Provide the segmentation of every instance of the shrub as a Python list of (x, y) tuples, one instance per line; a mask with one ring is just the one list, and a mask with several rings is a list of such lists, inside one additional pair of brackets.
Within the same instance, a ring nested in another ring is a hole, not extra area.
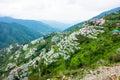
[(72, 59), (70, 64), (70, 68), (74, 69), (78, 68), (78, 67), (80, 63), (80, 58), (76, 57)]

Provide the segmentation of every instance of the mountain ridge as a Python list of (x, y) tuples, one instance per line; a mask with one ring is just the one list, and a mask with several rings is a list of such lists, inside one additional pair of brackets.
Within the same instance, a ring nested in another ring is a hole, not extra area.
[[(120, 7), (116, 7), (118, 8), (114, 8), (107, 11), (105, 11), (90, 19), (88, 20), (91, 20), (103, 17), (104, 16), (111, 14), (120, 10)], [(86, 21), (84, 21), (79, 23), (78, 23), (64, 30), (65, 32), (68, 31), (69, 31), (77, 27), (77, 25), (82, 24), (84, 22)]]
[(32, 20), (16, 19), (11, 17), (0, 17), (0, 22), (5, 22), (10, 23), (15, 22), (23, 25), (29, 28), (41, 33), (46, 34), (53, 32), (54, 32), (57, 30), (51, 27), (51, 26), (40, 21)]
[(12, 23), (0, 22), (0, 42), (1, 44), (0, 49), (3, 48), (4, 48), (12, 44), (19, 43), (19, 44), (28, 42), (42, 36), (42, 34), (36, 32), (20, 24), (16, 23)]
[(118, 8), (114, 8), (107, 11), (105, 11), (92, 18), (90, 20), (103, 17), (104, 16), (111, 14), (120, 10), (120, 7), (116, 7)]

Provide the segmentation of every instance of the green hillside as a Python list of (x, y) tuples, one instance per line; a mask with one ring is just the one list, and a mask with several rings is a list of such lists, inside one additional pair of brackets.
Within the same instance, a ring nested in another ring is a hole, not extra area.
[(7, 47), (12, 44), (18, 43), (18, 44), (30, 42), (30, 41), (35, 39), (43, 35), (41, 34), (36, 32), (22, 25), (15, 23), (8, 23), (0, 22), (0, 49)]
[[(37, 39), (27, 44), (16, 46), (18, 45), (13, 45), (0, 51), (0, 73), (1, 79), (10, 80), (16, 80), (20, 79), (25, 80), (67, 80), (84, 80), (85, 75), (93, 72), (92, 70), (97, 68), (100, 66), (110, 66), (114, 64), (119, 64), (120, 60), (120, 43), (119, 45), (120, 39), (120, 11), (108, 15), (98, 19), (87, 21), (73, 30), (69, 32), (63, 33), (53, 33), (49, 35), (47, 35), (42, 38)], [(106, 78), (101, 78), (101, 80), (106, 80)], [(44, 55), (41, 58), (40, 54)], [(96, 73), (99, 74), (99, 71)]]

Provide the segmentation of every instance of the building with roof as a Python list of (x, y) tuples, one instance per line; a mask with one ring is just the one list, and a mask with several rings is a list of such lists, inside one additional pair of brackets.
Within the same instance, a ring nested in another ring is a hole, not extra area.
[(120, 30), (114, 30), (113, 33), (114, 34), (116, 35), (120, 34)]

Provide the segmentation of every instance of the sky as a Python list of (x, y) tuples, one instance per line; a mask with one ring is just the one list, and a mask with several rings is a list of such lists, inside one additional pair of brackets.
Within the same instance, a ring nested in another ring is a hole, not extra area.
[(80, 21), (83, 21), (91, 18), (99, 14), (104, 11), (114, 8), (119, 7), (120, 5), (120, 0), (0, 0), (0, 16), (10, 16), (16, 18), (26, 19), (43, 20), (53, 20), (62, 22), (67, 23), (72, 23)]

